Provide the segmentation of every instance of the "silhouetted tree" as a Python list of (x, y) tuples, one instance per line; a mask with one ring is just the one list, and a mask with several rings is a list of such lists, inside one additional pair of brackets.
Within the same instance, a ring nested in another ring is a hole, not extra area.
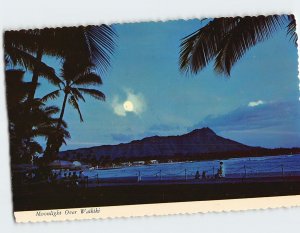
[[(13, 163), (30, 163), (35, 155), (42, 153), (43, 150), (40, 144), (36, 141), (36, 137), (43, 137), (48, 138), (53, 133), (58, 122), (58, 119), (53, 116), (58, 113), (59, 109), (54, 106), (46, 106), (38, 99), (34, 99), (32, 105), (31, 103), (32, 110), (28, 112), (28, 104), (27, 99), (31, 84), (23, 81), (24, 70), (6, 70), (7, 103), (9, 122), (11, 161)], [(63, 137), (66, 138), (71, 137), (66, 129), (66, 123), (63, 121), (62, 126)]]
[[(47, 107), (37, 99), (35, 99), (35, 94), (38, 84), (39, 77), (44, 77), (51, 83), (58, 86), (63, 84), (61, 79), (57, 77), (54, 69), (42, 61), (44, 55), (56, 57), (66, 64), (66, 61), (77, 60), (68, 71), (70, 77), (72, 70), (76, 66), (85, 67), (87, 71), (92, 62), (97, 65), (97, 69), (101, 74), (110, 66), (110, 56), (113, 52), (115, 44), (114, 41), (115, 34), (111, 27), (104, 25), (99, 26), (51, 28), (29, 30), (11, 31), (4, 32), (4, 54), (6, 69), (17, 67), (21, 67), (32, 72), (32, 77), (31, 82), (26, 83), (26, 96), (22, 96), (21, 107), (18, 103), (15, 113), (19, 114), (9, 114), (9, 118), (22, 115), (20, 122), (27, 121), (22, 126), (22, 138), (19, 133), (19, 140), (27, 142), (28, 146), (30, 142), (36, 151), (42, 152), (42, 148), (32, 140), (35, 136), (30, 135), (34, 133), (38, 135), (40, 131), (35, 127), (34, 117), (40, 117), (39, 111), (46, 112), (51, 110), (53, 115), (59, 112), (58, 107)], [(65, 105), (63, 103), (63, 108), (60, 112), (60, 116), (57, 120), (51, 116), (55, 121), (48, 130), (44, 129), (42, 136), (46, 136), (47, 145), (55, 145), (55, 148), (59, 148), (65, 142), (65, 138), (70, 137), (69, 133), (66, 130), (66, 124), (63, 120)], [(82, 118), (78, 104), (78, 98), (82, 97), (81, 91), (99, 99), (104, 98), (104, 95), (100, 97), (98, 92), (92, 89), (82, 88), (82, 90), (76, 89), (71, 90), (68, 102), (79, 112), (81, 121)], [(14, 90), (12, 93), (16, 94), (17, 91), (23, 93), (25, 82), (21, 90)], [(74, 77), (72, 82), (79, 82), (83, 79)], [(65, 82), (66, 85), (63, 91), (68, 92), (68, 87), (70, 83)], [(12, 108), (13, 101), (8, 100), (8, 107)], [(86, 75), (80, 74), (86, 77), (94, 74), (91, 72)], [(46, 126), (48, 122), (40, 122), (40, 124)], [(8, 83), (15, 80), (9, 80), (6, 86), (12, 86)], [(10, 130), (12, 138), (14, 134), (13, 130)], [(90, 79), (86, 82), (94, 82)], [(50, 157), (45, 159), (49, 161)], [(42, 129), (40, 125), (38, 129)]]
[[(67, 102), (78, 112), (81, 123), (83, 120), (82, 114), (80, 110), (79, 104), (79, 100), (85, 102), (84, 94), (101, 101), (105, 101), (105, 96), (100, 90), (87, 88), (89, 86), (94, 86), (102, 84), (102, 80), (100, 76), (94, 72), (95, 66), (91, 63), (84, 64), (81, 60), (72, 59), (66, 59), (63, 65), (61, 72), (61, 76), (60, 85), (58, 89), (48, 94), (41, 99), (44, 102), (50, 99), (55, 99), (59, 97), (62, 92), (64, 96), (59, 118), (57, 125), (57, 130), (59, 131), (62, 124)], [(47, 147), (45, 152), (45, 156), (55, 157), (57, 154), (62, 144), (61, 139), (62, 135), (58, 133), (49, 138), (47, 143)]]

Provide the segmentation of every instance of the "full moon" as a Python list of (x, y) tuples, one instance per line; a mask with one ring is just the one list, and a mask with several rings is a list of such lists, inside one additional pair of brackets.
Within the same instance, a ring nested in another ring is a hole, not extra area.
[(127, 102), (126, 100), (123, 104), (123, 108), (124, 106), (125, 111), (129, 111), (129, 112), (133, 111), (134, 107), (132, 102), (127, 100)]

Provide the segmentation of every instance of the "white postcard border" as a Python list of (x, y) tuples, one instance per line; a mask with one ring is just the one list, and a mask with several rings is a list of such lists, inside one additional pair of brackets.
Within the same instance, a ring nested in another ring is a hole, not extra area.
[(180, 214), (189, 214), (213, 212), (243, 211), (250, 210), (280, 208), (284, 207), (284, 208), (300, 206), (300, 195), (294, 195), (292, 196), (279, 196), (273, 197), (251, 198), (220, 200), (200, 201), (185, 202), (165, 203), (134, 205), (115, 206), (95, 207), (88, 207), (65, 209), (42, 210), (28, 211), (22, 211), (14, 212), (15, 219), (17, 223), (36, 222), (43, 222), (60, 221), (73, 220), (96, 219), (121, 218), (126, 217), (158, 216)]

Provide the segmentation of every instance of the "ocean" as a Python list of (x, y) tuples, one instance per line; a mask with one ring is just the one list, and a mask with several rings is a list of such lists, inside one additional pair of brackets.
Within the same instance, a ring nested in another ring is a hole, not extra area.
[(206, 177), (209, 178), (213, 177), (217, 172), (220, 166), (220, 162), (223, 162), (223, 176), (228, 178), (247, 177), (259, 177), (282, 176), (300, 175), (300, 154), (296, 154), (294, 155), (284, 155), (274, 156), (256, 157), (234, 158), (223, 160), (218, 160), (190, 162), (182, 162), (164, 163), (148, 165), (135, 166), (107, 169), (97, 169), (84, 171), (84, 174), (90, 178), (108, 178), (131, 177), (139, 177), (144, 180), (159, 179), (193, 179), (198, 170), (201, 177), (203, 171), (205, 171)]

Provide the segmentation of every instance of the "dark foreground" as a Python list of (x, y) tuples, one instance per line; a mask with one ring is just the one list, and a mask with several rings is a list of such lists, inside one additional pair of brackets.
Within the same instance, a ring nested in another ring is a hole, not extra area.
[(275, 177), (271, 178), (261, 178), (240, 180), (222, 180), (210, 182), (192, 181), (184, 181), (171, 183), (169, 182), (150, 182), (128, 183), (109, 185), (104, 184), (100, 186), (94, 185), (87, 187), (68, 187), (59, 185), (39, 184), (14, 188), (14, 194), (13, 198), (14, 204), (14, 211), (39, 210), (70, 208), (93, 207), (124, 205), (177, 202), (228, 199), (260, 197), (295, 195), (300, 194), (300, 177)]

